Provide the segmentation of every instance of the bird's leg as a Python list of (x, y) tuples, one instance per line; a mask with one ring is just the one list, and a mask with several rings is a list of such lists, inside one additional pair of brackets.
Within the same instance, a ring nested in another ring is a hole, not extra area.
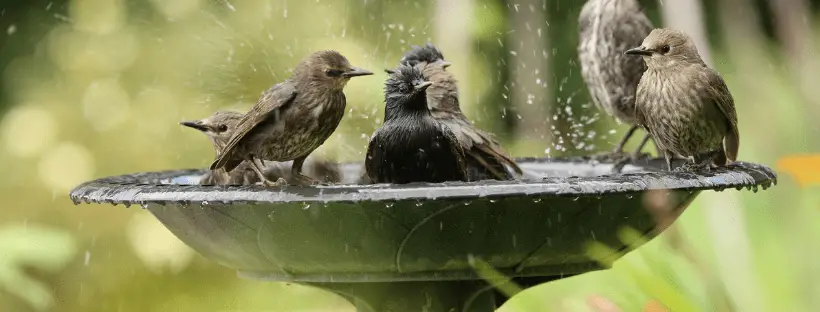
[(623, 148), (625, 144), (626, 144), (628, 140), (634, 133), (638, 128), (639, 126), (636, 124), (630, 127), (622, 139), (621, 139), (612, 152), (614, 154), (619, 154), (623, 152)]
[(648, 157), (650, 153), (643, 153), (641, 152), (651, 137), (650, 133), (646, 133), (639, 145), (633, 153), (632, 156), (633, 159), (637, 159), (643, 157)]
[(672, 166), (672, 161), (674, 157), (674, 155), (672, 152), (664, 150), (663, 152), (664, 156), (668, 171), (673, 171)]
[(282, 186), (288, 184), (284, 179), (280, 177), (276, 182), (271, 181), (265, 176), (264, 171), (264, 165), (260, 159), (253, 157), (251, 161), (251, 168), (258, 176), (263, 185), (274, 187)]
[(615, 147), (612, 151), (598, 154), (591, 156), (591, 159), (601, 161), (610, 161), (612, 160), (623, 161), (623, 148), (626, 143), (630, 137), (634, 134), (638, 127), (637, 125), (632, 125), (627, 131), (624, 136)]
[(316, 180), (301, 173), (304, 162), (306, 161), (307, 155), (294, 159), (291, 170), (291, 174), (296, 181), (301, 185), (315, 185), (320, 183)]
[(693, 162), (684, 165), (676, 169), (676, 171), (684, 171), (695, 172), (704, 170), (709, 171), (711, 166), (712, 158), (712, 152), (705, 153), (697, 154), (692, 157)]
[(631, 155), (623, 157), (614, 164), (612, 171), (614, 173), (619, 173), (624, 169), (625, 165), (631, 162), (634, 162), (643, 157), (649, 157), (650, 153), (641, 153), (641, 151), (644, 147), (648, 141), (651, 136), (648, 132), (644, 137), (635, 151)]

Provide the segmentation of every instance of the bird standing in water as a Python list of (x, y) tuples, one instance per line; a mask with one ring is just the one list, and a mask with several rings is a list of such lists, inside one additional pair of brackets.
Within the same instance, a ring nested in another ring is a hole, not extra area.
[(434, 83), (426, 90), (427, 96), (427, 104), (433, 117), (451, 130), (464, 152), (469, 179), (473, 181), (490, 179), (503, 180), (509, 180), (522, 173), (521, 169), (507, 154), (495, 139), (489, 134), (475, 127), (467, 118), (460, 109), (456, 77), (445, 69), (452, 64), (444, 60), (443, 54), (429, 42), (425, 47), (414, 46), (401, 59), (400, 64), (420, 67), (425, 80)]
[(401, 65), (391, 73), (385, 84), (385, 102), (386, 102), (384, 123), (374, 134), (370, 141), (365, 161), (365, 169), (370, 180), (375, 183), (394, 183), (399, 184), (415, 182), (423, 182), (468, 181), (464, 154), (455, 136), (449, 128), (434, 118), (428, 107), (426, 91), (433, 83), (426, 80), (418, 67)]
[[(208, 137), (212, 143), (216, 155), (221, 154), (236, 127), (244, 114), (231, 111), (218, 111), (206, 119), (179, 122), (180, 124), (200, 131)], [(229, 173), (222, 169), (212, 170), (201, 179), (200, 185), (250, 185), (261, 181), (248, 161), (244, 161)], [(309, 159), (305, 163), (305, 170), (310, 176), (327, 183), (339, 183), (342, 177), (337, 164), (329, 161)], [(263, 162), (264, 167), (263, 172), (265, 177), (270, 180), (277, 180), (281, 178), (288, 182), (295, 182), (291, 173), (292, 162)]]
[[(578, 52), (582, 75), (592, 100), (598, 107), (621, 122), (629, 124), (630, 128), (612, 151), (595, 157), (605, 159), (613, 157), (620, 160), (628, 160), (623, 153), (623, 147), (638, 127), (635, 117), (635, 96), (638, 84), (646, 67), (640, 59), (624, 55), (624, 51), (639, 45), (653, 29), (652, 23), (644, 14), (638, 0), (589, 0), (584, 4), (579, 17), (579, 39)], [(630, 157), (634, 159), (639, 156), (650, 135), (647, 133), (637, 149)]]
[(637, 122), (648, 130), (659, 148), (664, 151), (668, 169), (672, 171), (671, 158), (676, 155), (693, 158), (694, 162), (674, 170), (693, 170), (708, 169), (713, 165), (724, 166), (737, 158), (740, 137), (737, 126), (738, 121), (733, 98), (721, 76), (703, 62), (692, 39), (681, 31), (670, 29), (655, 29), (646, 37), (641, 46), (628, 50), (625, 54), (641, 56), (648, 67), (641, 80), (637, 90), (636, 113)]
[(358, 76), (371, 75), (372, 72), (351, 66), (347, 58), (335, 51), (325, 50), (313, 53), (299, 63), (289, 78), (275, 85), (262, 94), (255, 106), (243, 116), (224, 151), (211, 165), (212, 170), (222, 168), (231, 171), (243, 161), (248, 161), (265, 184), (271, 186), (280, 186), (283, 181), (272, 182), (264, 177), (262, 160), (277, 161), (286, 161), (293, 160), (291, 171), (294, 178), (301, 184), (315, 184), (317, 181), (300, 173), (305, 161), (312, 152), (324, 143), (335, 130), (343, 117), (346, 106), (346, 100), (343, 90), (350, 78)]

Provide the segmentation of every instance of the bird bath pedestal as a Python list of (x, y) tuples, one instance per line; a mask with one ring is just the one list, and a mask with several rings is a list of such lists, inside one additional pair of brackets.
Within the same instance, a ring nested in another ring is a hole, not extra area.
[[(582, 159), (558, 159), (520, 159), (519, 164), (526, 171), (541, 178), (525, 181), (392, 185), (337, 185), (333, 186), (269, 188), (258, 186), (196, 186), (204, 170), (180, 170), (109, 177), (84, 183), (70, 193), (74, 202), (140, 205), (152, 213), (180, 239), (206, 257), (237, 271), (242, 278), (302, 283), (332, 291), (346, 298), (361, 311), (493, 311), (504, 299), (495, 296), (492, 286), (477, 275), (471, 264), (471, 259), (480, 259), (508, 276), (534, 283), (599, 269), (584, 253), (584, 243), (594, 240), (622, 249), (629, 242), (620, 242), (615, 233), (624, 226), (635, 228), (650, 237), (656, 235), (654, 219), (642, 206), (642, 192), (658, 189), (666, 193), (671, 204), (683, 210), (702, 190), (767, 187), (776, 182), (776, 174), (766, 166), (738, 162), (730, 168), (700, 174), (659, 171), (666, 166), (661, 159), (649, 160), (627, 166), (622, 174), (608, 175), (611, 165), (590, 163)], [(342, 168), (344, 181), (353, 181), (361, 175), (362, 164), (344, 164)]]

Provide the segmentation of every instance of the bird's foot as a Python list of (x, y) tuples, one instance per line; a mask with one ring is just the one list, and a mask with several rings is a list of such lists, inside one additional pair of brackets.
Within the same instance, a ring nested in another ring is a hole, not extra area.
[(648, 153), (633, 153), (631, 154), (624, 154), (621, 158), (616, 160), (611, 171), (613, 173), (620, 173), (627, 164), (634, 163), (641, 159), (646, 159), (652, 156)]
[(621, 161), (625, 158), (629, 159), (630, 155), (621, 151), (612, 151), (596, 154), (594, 154), (589, 156), (590, 160), (594, 161), (603, 162), (617, 162)]
[(287, 181), (283, 178), (280, 177), (274, 182), (267, 179), (266, 179), (263, 181), (262, 182), (264, 186), (273, 187), (277, 187), (286, 186), (288, 185)]
[(317, 180), (303, 174), (297, 174), (293, 176), (295, 181), (298, 185), (307, 186), (317, 185), (321, 183)]
[(711, 170), (711, 165), (709, 162), (695, 163), (688, 163), (688, 162), (678, 167), (673, 169), (673, 171), (678, 172), (692, 172), (707, 171), (707, 172)]

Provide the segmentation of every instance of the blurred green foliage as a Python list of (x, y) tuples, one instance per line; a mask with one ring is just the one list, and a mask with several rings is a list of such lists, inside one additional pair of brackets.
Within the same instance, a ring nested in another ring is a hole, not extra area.
[[(13, 226), (0, 239), (0, 311), (29, 311), (53, 305), (52, 311), (353, 311), (342, 298), (304, 286), (245, 281), (185, 247), (145, 211), (100, 205), (73, 207), (67, 197), (68, 189), (90, 178), (134, 172), (206, 166), (214, 157), (205, 137), (176, 125), (179, 120), (203, 117), (220, 108), (245, 109), (254, 102), (261, 91), (287, 76), (292, 65), (311, 50), (333, 48), (348, 56), (352, 63), (377, 72), (372, 78), (352, 81), (346, 89), (350, 105), (343, 124), (318, 154), (344, 161), (361, 159), (370, 133), (379, 125), (383, 111), (380, 69), (393, 66), (410, 44), (447, 42), (449, 38), (436, 38), (435, 1), (375, 1), (151, 0), (0, 1), (2, 84), (0, 131), (0, 162), (5, 163), (0, 191), (5, 207), (0, 224)], [(799, 189), (783, 174), (778, 187), (762, 193), (739, 192), (703, 193), (675, 226), (701, 261), (695, 264), (671, 244), (667, 233), (615, 263), (613, 269), (578, 276), (526, 290), (502, 309), (533, 300), (545, 303), (543, 311), (585, 311), (589, 295), (603, 295), (627, 311), (634, 311), (653, 298), (677, 310), (733, 307), (736, 311), (807, 311), (820, 303), (814, 293), (820, 273), (813, 260), (817, 258), (817, 210), (820, 196), (816, 189)], [(549, 49), (542, 51), (549, 59), (548, 88), (528, 92), (551, 92), (550, 117), (555, 116), (556, 137), (539, 145), (518, 144), (516, 107), (510, 99), (512, 50), (518, 43), (511, 40), (510, 14), (516, 1), (476, 0), (468, 28), (460, 31), (470, 39), (470, 55), (445, 54), (471, 83), (462, 94), (466, 114), (481, 127), (497, 134), (516, 156), (577, 154), (588, 153), (584, 148), (608, 149), (624, 129), (589, 104), (576, 61), (576, 19), (582, 1), (544, 1)], [(819, 143), (808, 134), (817, 131), (815, 110), (807, 109), (806, 94), (797, 87), (800, 76), (792, 74), (774, 34), (771, 13), (765, 0), (754, 1), (763, 30), (756, 46), (740, 46), (740, 38), (725, 36), (716, 1), (704, 1), (717, 69), (723, 73), (736, 99), (743, 138), (740, 159), (771, 165), (784, 155), (817, 151)], [(642, 1), (653, 20), (661, 24), (656, 1)], [(576, 126), (579, 115), (598, 119), (593, 123)], [(584, 144), (566, 144), (566, 152), (554, 148), (560, 140)], [(37, 224), (60, 230), (35, 231)], [(568, 108), (576, 115), (572, 122), (567, 115)], [(747, 61), (749, 55), (759, 55), (763, 58)]]

